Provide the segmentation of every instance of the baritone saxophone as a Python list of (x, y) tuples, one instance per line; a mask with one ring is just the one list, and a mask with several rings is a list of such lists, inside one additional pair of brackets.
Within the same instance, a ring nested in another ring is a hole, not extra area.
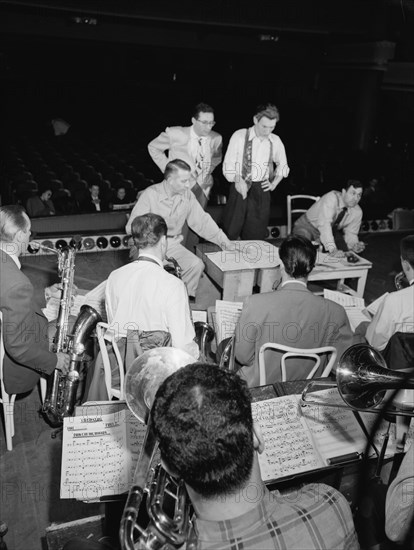
[(49, 378), (45, 400), (42, 408), (42, 412), (49, 424), (54, 427), (62, 427), (64, 417), (72, 415), (76, 402), (80, 379), (80, 373), (83, 365), (92, 359), (87, 352), (87, 343), (98, 322), (102, 321), (100, 314), (88, 304), (82, 306), (73, 326), (69, 334), (69, 318), (73, 293), (73, 286), (76, 251), (80, 243), (80, 238), (74, 238), (75, 246), (55, 250), (35, 242), (30, 243), (36, 247), (46, 248), (58, 255), (58, 270), (61, 281), (61, 293), (58, 316), (56, 322), (56, 332), (53, 340), (52, 351), (66, 353), (70, 355), (69, 369), (67, 375), (56, 369)]

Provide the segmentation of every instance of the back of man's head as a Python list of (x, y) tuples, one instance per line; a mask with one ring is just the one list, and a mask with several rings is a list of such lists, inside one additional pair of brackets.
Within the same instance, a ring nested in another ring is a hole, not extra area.
[(6, 205), (1, 207), (0, 208), (0, 241), (9, 243), (14, 241), (14, 240), (19, 230), (26, 231), (30, 223), (23, 207), (19, 205)]
[(166, 180), (173, 174), (180, 170), (191, 172), (191, 167), (188, 163), (181, 159), (176, 159), (169, 161), (166, 166), (164, 173), (164, 179)]
[(277, 108), (274, 104), (270, 103), (265, 103), (267, 104), (261, 104), (256, 106), (254, 116), (257, 118), (258, 122), (261, 118), (265, 117), (271, 120), (276, 119), (276, 121), (279, 121), (280, 117), (279, 112)]
[(170, 470), (181, 478), (198, 493), (206, 498), (227, 494), (242, 487), (248, 480), (252, 470), (254, 450), (253, 445), (253, 427), (250, 394), (244, 381), (235, 374), (208, 363), (195, 363), (180, 369), (165, 380), (157, 392), (152, 411), (152, 419), (162, 458)]
[(279, 249), (279, 254), (280, 258), (283, 263), (286, 273), (291, 277), (296, 279), (301, 278), (306, 278), (313, 269), (315, 265), (317, 252), (311, 241), (307, 238), (300, 236), (290, 235), (284, 239)]
[(131, 234), (135, 245), (140, 249), (154, 246), (159, 242), (161, 238), (167, 234), (167, 225), (164, 219), (157, 214), (152, 213), (148, 213), (143, 215), (135, 217), (131, 225)]
[(414, 270), (414, 235), (409, 235), (400, 240), (400, 254), (402, 259), (408, 262)]

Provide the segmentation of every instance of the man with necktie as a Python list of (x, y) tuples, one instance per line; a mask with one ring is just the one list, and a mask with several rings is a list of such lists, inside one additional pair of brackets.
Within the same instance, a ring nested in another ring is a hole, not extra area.
[(226, 208), (223, 217), (222, 227), (231, 240), (235, 240), (240, 237), (244, 240), (255, 239), (264, 240), (267, 236), (267, 230), (270, 214), (270, 192), (274, 190), (284, 177), (288, 176), (289, 172), (284, 145), (279, 137), (272, 133), (279, 119), (279, 111), (272, 103), (257, 106), (253, 119), (254, 125), (250, 128), (238, 130), (231, 136), (223, 164), (223, 173), (227, 180), (232, 183)]
[(352, 251), (358, 254), (365, 249), (365, 245), (358, 237), (363, 214), (359, 204), (363, 190), (362, 183), (357, 180), (349, 179), (341, 191), (334, 190), (325, 194), (308, 209), (294, 224), (291, 234), (303, 236), (313, 241), (320, 242), (328, 253), (337, 257), (344, 257), (346, 251)]
[(169, 127), (157, 137), (148, 144), (148, 152), (163, 174), (169, 160), (180, 158), (189, 164), (191, 168), (191, 178), (190, 182), (191, 188), (201, 206), (205, 209), (214, 182), (212, 173), (222, 160), (222, 136), (213, 130), (215, 124), (214, 115), (214, 109), (206, 103), (199, 103), (195, 108), (191, 121), (193, 126), (184, 127), (180, 126)]

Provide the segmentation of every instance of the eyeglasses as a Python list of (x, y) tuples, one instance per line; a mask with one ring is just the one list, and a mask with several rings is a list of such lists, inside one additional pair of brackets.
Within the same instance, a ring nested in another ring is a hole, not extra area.
[(214, 125), (217, 123), (214, 121), (204, 121), (197, 119), (197, 121), (205, 126), (209, 126), (214, 127)]

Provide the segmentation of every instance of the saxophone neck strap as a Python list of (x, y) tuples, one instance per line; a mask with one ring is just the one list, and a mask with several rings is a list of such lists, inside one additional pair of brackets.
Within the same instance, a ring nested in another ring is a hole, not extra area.
[(136, 262), (143, 261), (150, 262), (155, 264), (161, 267), (159, 263), (155, 260), (152, 258), (144, 256), (139, 256), (136, 261)]

